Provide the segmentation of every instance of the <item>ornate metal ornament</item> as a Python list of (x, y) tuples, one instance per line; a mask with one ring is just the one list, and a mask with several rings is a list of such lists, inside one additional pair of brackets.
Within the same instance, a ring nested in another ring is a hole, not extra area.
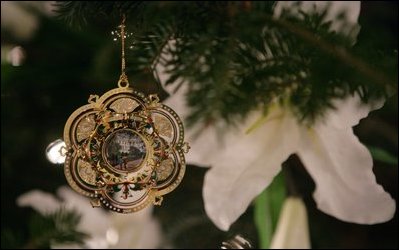
[(129, 87), (129, 83), (125, 71), (124, 48), (124, 19), (121, 27), (122, 55), (122, 72), (118, 84), (118, 88), (110, 90), (100, 97), (96, 95), (91, 95), (88, 100), (89, 104), (79, 107), (67, 120), (64, 130), (64, 139), (66, 146), (61, 149), (66, 156), (64, 170), (67, 181), (74, 190), (92, 199), (91, 204), (95, 207), (102, 206), (116, 212), (123, 213), (128, 213), (137, 211), (152, 203), (158, 205), (162, 203), (162, 196), (174, 190), (182, 180), (185, 172), (185, 160), (184, 155), (189, 149), (188, 143), (184, 142), (184, 129), (181, 120), (173, 110), (160, 102), (157, 95), (151, 95), (147, 96)]

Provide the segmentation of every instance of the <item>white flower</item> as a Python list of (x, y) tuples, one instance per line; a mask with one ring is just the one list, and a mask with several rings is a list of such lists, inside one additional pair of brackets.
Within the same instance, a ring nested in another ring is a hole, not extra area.
[[(114, 248), (118, 249), (133, 248), (158, 248), (161, 241), (161, 231), (159, 223), (152, 215), (152, 207), (149, 207), (133, 214), (119, 214), (107, 212), (99, 208), (92, 208), (88, 199), (76, 193), (68, 187), (60, 187), (57, 192), (58, 196), (62, 198), (63, 202), (59, 200), (51, 194), (37, 190), (33, 190), (20, 196), (17, 200), (18, 206), (30, 206), (43, 215), (49, 213), (54, 212), (64, 205), (68, 209), (73, 209), (79, 213), (82, 217), (77, 229), (82, 232), (87, 233), (90, 237), (84, 243), (86, 248), (96, 249), (101, 248)], [(78, 244), (69, 244), (65, 245), (57, 244), (53, 244), (51, 248), (79, 248)]]
[[(259, 119), (260, 113), (253, 113), (240, 128), (227, 130), (221, 123), (206, 128), (196, 140), (192, 142), (191, 149), (187, 161), (204, 166), (212, 166), (205, 176), (203, 195), (207, 214), (220, 229), (225, 230), (243, 213), (254, 198), (265, 188), (269, 185), (281, 169), (281, 164), (292, 154), (297, 154), (316, 183), (316, 189), (314, 196), (319, 209), (344, 221), (368, 224), (387, 221), (393, 216), (395, 209), (395, 201), (376, 183), (372, 168), (372, 159), (368, 150), (359, 141), (353, 133), (352, 128), (359, 120), (367, 115), (371, 107), (361, 104), (360, 97), (352, 96), (342, 100), (338, 100), (334, 103), (337, 109), (327, 112), (325, 119), (315, 124), (310, 128), (300, 124), (288, 108), (284, 108), (277, 105), (271, 108), (263, 124), (247, 135), (246, 130)], [(220, 137), (224, 128), (224, 138)]]
[(1, 1), (1, 24), (2, 28), (8, 29), (18, 38), (23, 40), (27, 40), (31, 38), (37, 29), (38, 27), (38, 19), (35, 15), (23, 8), (22, 4), (11, 1)]
[(310, 249), (310, 241), (308, 224), (308, 220), (306, 211), (306, 207), (301, 198), (293, 197), (288, 197), (284, 202), (280, 215), (277, 226), (270, 245), (270, 249)]
[[(220, 121), (204, 128), (196, 127), (188, 131), (188, 140), (191, 146), (190, 152), (187, 156), (187, 163), (212, 167), (206, 174), (203, 189), (203, 195), (206, 212), (213, 222), (222, 230), (227, 230), (234, 221), (244, 212), (255, 197), (270, 184), (281, 169), (281, 164), (292, 154), (297, 154), (316, 183), (314, 197), (320, 210), (344, 221), (366, 224), (380, 223), (391, 219), (395, 210), (395, 201), (377, 184), (372, 170), (373, 164), (372, 158), (366, 147), (361, 144), (353, 132), (352, 127), (358, 124), (359, 120), (367, 116), (370, 111), (381, 107), (383, 102), (366, 105), (362, 104), (358, 95), (353, 95), (341, 100), (334, 100), (335, 110), (328, 110), (323, 119), (319, 120), (311, 127), (307, 127), (299, 122), (288, 107), (284, 107), (277, 104), (270, 108), (268, 114), (263, 120), (263, 124), (249, 134), (245, 133), (261, 116), (261, 112), (254, 112), (237, 128), (232, 128)], [(185, 100), (187, 90), (186, 83), (180, 90), (164, 102), (178, 113), (183, 117), (189, 113)], [(353, 12), (357, 19), (361, 3), (348, 3), (357, 6)], [(161, 83), (167, 77), (161, 74)], [(157, 71), (162, 73), (162, 69), (158, 67)], [(330, 8), (336, 11), (341, 8)], [(167, 85), (166, 90), (172, 90)]]

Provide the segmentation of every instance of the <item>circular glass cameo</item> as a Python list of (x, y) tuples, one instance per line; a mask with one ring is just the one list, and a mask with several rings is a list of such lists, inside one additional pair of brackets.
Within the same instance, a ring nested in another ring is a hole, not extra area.
[(129, 129), (121, 129), (114, 132), (108, 136), (105, 142), (104, 147), (104, 157), (107, 162), (113, 169), (117, 171), (130, 172), (138, 170), (142, 164), (145, 158), (147, 152), (145, 143), (141, 136), (133, 130)]

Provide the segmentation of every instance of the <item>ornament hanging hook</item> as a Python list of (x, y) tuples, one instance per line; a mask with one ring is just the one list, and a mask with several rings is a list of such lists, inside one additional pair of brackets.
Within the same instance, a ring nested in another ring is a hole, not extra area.
[(118, 87), (122, 88), (123, 87), (129, 87), (129, 83), (128, 78), (125, 72), (125, 37), (126, 39), (125, 31), (125, 27), (126, 15), (124, 14), (122, 14), (122, 21), (120, 27), (119, 25), (120, 30), (121, 44), (121, 74), (118, 83)]

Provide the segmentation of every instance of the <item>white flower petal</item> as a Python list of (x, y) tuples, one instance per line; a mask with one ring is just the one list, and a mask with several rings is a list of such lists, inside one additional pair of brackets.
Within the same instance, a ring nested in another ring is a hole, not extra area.
[[(274, 17), (280, 17), (281, 13), (284, 8), (289, 8), (293, 14), (298, 13), (299, 15), (299, 10), (309, 13), (313, 11), (321, 12), (328, 6), (327, 13), (324, 20), (326, 22), (331, 21), (331, 29), (334, 31), (338, 31), (349, 36), (355, 42), (360, 29), (359, 25), (357, 24), (358, 16), (359, 18), (361, 4), (360, 1), (301, 1), (301, 5), (297, 8), (293, 8), (298, 1), (278, 1), (275, 6), (274, 11)], [(345, 20), (336, 18), (343, 12), (347, 15)]]
[[(189, 153), (185, 155), (187, 163), (192, 164), (203, 167), (209, 167), (218, 160), (215, 159), (218, 158), (220, 154), (220, 150), (228, 145), (232, 145), (241, 138), (238, 136), (240, 130), (235, 128), (230, 128), (226, 131), (226, 126), (223, 126), (223, 124), (218, 122), (218, 123), (201, 128), (199, 125), (189, 131), (187, 136), (187, 140), (190, 144), (191, 149)], [(195, 130), (199, 133), (196, 135)]]
[(367, 117), (370, 111), (381, 108), (385, 102), (383, 100), (375, 101), (371, 103), (367, 104), (362, 103), (360, 98), (356, 93), (355, 95), (347, 97), (343, 99), (334, 99), (332, 103), (336, 109), (331, 109), (327, 110), (325, 116), (323, 117), (322, 124), (318, 124), (315, 126), (331, 126), (335, 128), (342, 129), (350, 128), (358, 124), (361, 119)]
[(186, 101), (186, 97), (188, 90), (188, 84), (183, 84), (176, 93), (171, 93), (169, 97), (164, 101), (162, 102), (174, 110), (179, 116), (183, 121), (190, 113)]
[(161, 241), (161, 235), (162, 237), (160, 225), (157, 221), (152, 219), (145, 222), (146, 223), (140, 223), (135, 226), (131, 225), (133, 224), (127, 225), (123, 228), (120, 228), (119, 233), (119, 242), (112, 248), (121, 249), (129, 249), (133, 248), (142, 249), (151, 249), (158, 248)]
[(18, 206), (24, 207), (25, 206), (30, 206), (38, 212), (43, 215), (50, 213), (52, 213), (59, 209), (61, 206), (61, 201), (57, 200), (52, 194), (38, 190), (32, 190), (22, 195), (17, 198), (17, 202)]
[[(61, 187), (57, 190), (57, 194), (64, 200), (59, 202), (52, 194), (36, 190), (31, 191), (20, 196), (17, 200), (18, 206), (31, 206), (36, 210), (42, 214), (54, 212), (62, 206), (64, 206), (68, 209), (73, 209), (79, 213), (82, 217), (77, 229), (90, 235), (90, 237), (84, 243), (86, 248), (97, 249), (114, 247), (119, 249), (122, 248), (155, 248), (159, 246), (162, 238), (162, 234), (160, 224), (152, 215), (152, 206), (133, 214), (124, 215), (113, 213), (109, 213), (99, 208), (93, 208), (90, 204), (89, 199), (80, 195), (68, 187)], [(60, 244), (53, 241), (51, 248), (65, 249), (66, 248), (82, 248), (77, 244)], [(117, 235), (117, 239), (110, 239), (110, 229), (114, 231)]]
[[(198, 124), (190, 128), (187, 128), (185, 140), (189, 142), (191, 148), (189, 152), (185, 157), (187, 163), (205, 167), (209, 167), (211, 163), (215, 162), (214, 158), (218, 156), (220, 148), (227, 147), (226, 145), (236, 144), (234, 143), (240, 138), (236, 136), (239, 132), (246, 131), (244, 130), (259, 118), (260, 114), (257, 113), (249, 118), (246, 123), (239, 128), (231, 128), (225, 129), (229, 126), (221, 121), (215, 123), (205, 127), (205, 124)], [(187, 84), (183, 84), (179, 91), (172, 95), (163, 102), (176, 111), (183, 121), (189, 114), (189, 110), (186, 104), (185, 96), (188, 90)]]
[(310, 249), (310, 242), (308, 222), (306, 207), (301, 198), (293, 197), (288, 197), (284, 202), (277, 225), (276, 230), (271, 241), (270, 249)]
[(113, 245), (112, 248), (122, 249), (131, 248), (158, 248), (162, 237), (161, 228), (159, 222), (152, 215), (153, 207), (151, 206), (132, 214), (117, 214), (115, 213), (111, 215), (112, 224), (114, 229), (118, 232), (118, 240), (117, 244)]
[[(211, 126), (204, 128), (202, 124), (198, 124), (193, 127), (189, 128), (186, 127), (185, 136), (185, 141), (189, 142), (191, 148), (189, 152), (185, 157), (188, 164), (193, 164), (199, 166), (203, 166), (208, 167), (211, 161), (212, 155), (216, 153), (219, 142), (220, 136), (216, 136), (222, 134), (218, 127), (226, 128), (221, 124), (211, 125)], [(189, 114), (190, 112), (189, 108), (187, 107), (185, 95), (186, 95), (188, 86), (187, 84), (183, 84), (178, 92), (173, 94), (163, 102), (166, 105), (173, 109), (179, 116), (183, 122)]]
[[(159, 61), (155, 66), (155, 73), (157, 76), (160, 83), (163, 88), (168, 94), (172, 95), (175, 90), (176, 86), (176, 85), (172, 83), (173, 84), (166, 85), (167, 80), (169, 79), (170, 75), (167, 71), (171, 69), (172, 68), (167, 68)], [(172, 60), (172, 54), (169, 53), (165, 48), (169, 46), (173, 51), (175, 48), (176, 40), (174, 39), (170, 39), (163, 49), (162, 56), (162, 58), (166, 61)], [(179, 77), (176, 81), (181, 80)], [(182, 84), (185, 85), (187, 84)]]
[(110, 214), (99, 208), (93, 208), (88, 198), (81, 195), (77, 193), (70, 188), (65, 186), (61, 187), (57, 190), (57, 194), (64, 199), (65, 204), (66, 208), (71, 209), (75, 209), (78, 213), (82, 215), (81, 220), (78, 226), (78, 229), (89, 234), (94, 237), (97, 236), (101, 237), (105, 237), (106, 231), (110, 226)]
[(351, 128), (343, 130), (336, 130), (326, 127), (321, 127), (310, 132), (307, 144), (299, 149), (299, 156), (310, 174), (316, 183), (316, 189), (314, 196), (319, 209), (344, 221), (366, 224), (371, 224), (384, 222), (389, 220), (393, 217), (395, 210), (395, 202), (391, 197), (376, 181), (372, 168), (373, 161), (369, 152), (365, 146), (360, 143), (358, 139), (353, 133)]
[[(185, 156), (187, 164), (193, 164), (198, 166), (209, 167), (210, 159), (215, 152), (218, 145), (218, 140), (221, 137), (214, 134), (221, 134), (219, 130), (215, 128), (222, 124), (214, 125), (204, 128), (202, 124), (198, 124), (190, 128), (185, 127), (185, 139), (190, 145), (190, 152)], [(163, 87), (170, 95), (163, 103), (174, 110), (179, 116), (183, 123), (189, 115), (191, 111), (187, 105), (186, 96), (188, 92), (188, 83), (183, 83), (177, 92), (173, 93), (171, 85), (167, 86), (165, 84), (168, 77), (163, 66), (157, 63), (156, 69), (159, 75), (160, 81)], [(224, 129), (225, 126), (221, 125)], [(165, 55), (167, 58), (169, 55)]]
[(206, 173), (203, 190), (203, 194), (206, 212), (213, 222), (222, 230), (227, 230), (234, 221), (245, 211), (252, 200), (263, 190), (269, 185), (276, 174), (280, 171), (281, 165), (296, 148), (300, 132), (294, 117), (288, 113), (284, 114), (280, 108), (273, 109), (268, 117), (270, 118), (267, 122), (248, 135), (241, 131), (233, 136), (229, 136), (234, 143), (226, 144), (224, 148), (220, 148), (218, 152), (219, 156), (215, 158), (211, 169)]
[(32, 37), (39, 26), (39, 21), (37, 16), (33, 12), (29, 11), (25, 2), (25, 6), (19, 2), (7, 1), (1, 1), (1, 24), (2, 28), (8, 27), (6, 28), (11, 32), (11, 34), (15, 36), (19, 39), (26, 41)]

